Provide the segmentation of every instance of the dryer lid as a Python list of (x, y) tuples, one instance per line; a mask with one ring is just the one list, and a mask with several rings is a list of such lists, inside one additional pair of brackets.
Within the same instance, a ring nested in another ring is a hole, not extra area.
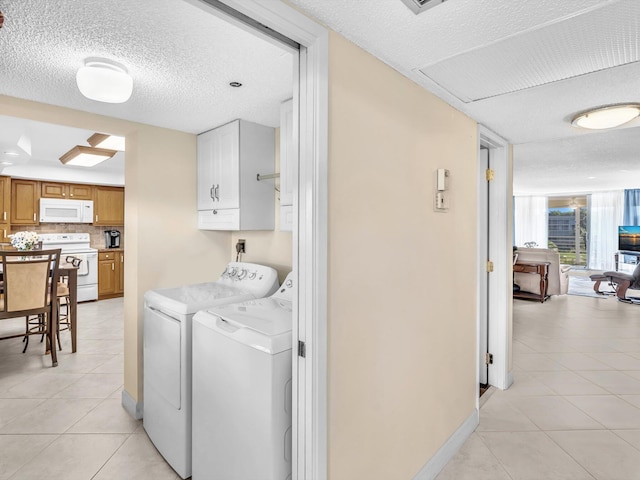
[(147, 291), (144, 296), (145, 302), (153, 307), (166, 313), (174, 313), (180, 315), (188, 315), (207, 308), (218, 305), (235, 302), (241, 302), (255, 297), (251, 293), (243, 289), (233, 286), (225, 285), (218, 282), (208, 282), (171, 288), (160, 289)]

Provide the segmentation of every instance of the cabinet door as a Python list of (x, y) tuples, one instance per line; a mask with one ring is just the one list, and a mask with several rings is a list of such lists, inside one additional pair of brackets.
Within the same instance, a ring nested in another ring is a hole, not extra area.
[(213, 153), (213, 177), (217, 186), (216, 195), (217, 201), (214, 208), (226, 209), (236, 208), (240, 208), (239, 191), (239, 166), (240, 130), (239, 121), (235, 121), (216, 129), (215, 147)]
[(13, 179), (11, 182), (11, 188), (12, 192), (11, 199), (11, 223), (18, 225), (38, 225), (37, 215), (38, 211), (37, 204), (39, 196), (38, 183), (40, 182), (28, 180), (19, 180)]
[(116, 293), (124, 293), (124, 252), (118, 252), (116, 256), (116, 270), (118, 278), (117, 279)]
[(115, 267), (116, 263), (114, 258), (110, 259), (104, 260), (99, 260), (98, 265), (98, 297), (102, 298), (106, 296), (114, 295), (117, 292)]
[(94, 209), (94, 225), (101, 226), (117, 226), (124, 225), (124, 189), (119, 187), (110, 187), (96, 186), (94, 192), (95, 196)]
[(66, 184), (50, 182), (40, 182), (40, 196), (43, 198), (55, 198), (64, 199), (68, 198), (67, 194), (68, 188)]
[(215, 184), (213, 172), (213, 162), (216, 134), (214, 130), (198, 135), (197, 140), (197, 210), (209, 210), (216, 207), (215, 190)]
[(68, 184), (68, 190), (69, 194), (68, 195), (70, 199), (83, 200), (93, 200), (93, 185), (72, 184)]
[(198, 210), (207, 210), (233, 208), (239, 208), (239, 121), (234, 121), (198, 136), (197, 144), (198, 150), (197, 155), (198, 163), (197, 176), (198, 196), (197, 200)]
[(293, 100), (291, 99), (281, 104), (280, 119), (280, 206), (293, 205), (293, 190), (295, 183), (294, 174), (297, 163), (297, 158), (295, 146), (297, 142), (294, 141), (293, 108)]
[(9, 223), (10, 219), (11, 193), (11, 177), (2, 176), (0, 179), (0, 223), (5, 224)]

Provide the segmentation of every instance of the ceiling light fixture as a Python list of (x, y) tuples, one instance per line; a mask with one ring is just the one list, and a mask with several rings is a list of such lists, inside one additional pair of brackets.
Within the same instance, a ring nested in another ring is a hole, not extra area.
[(114, 156), (118, 152), (114, 150), (89, 147), (78, 145), (74, 147), (60, 158), (60, 163), (67, 165), (90, 167), (94, 166)]
[(133, 79), (128, 73), (125, 67), (115, 62), (106, 59), (98, 58), (87, 58), (84, 66), (79, 69), (76, 76), (77, 85), (81, 93), (86, 97), (92, 100), (108, 103), (124, 103), (130, 98), (133, 88)]
[(125, 151), (125, 137), (118, 136), (105, 134), (101, 133), (95, 133), (88, 138), (87, 141), (91, 147), (108, 149), (120, 151)]
[(573, 126), (590, 129), (605, 129), (618, 127), (640, 116), (640, 104), (622, 104), (608, 106), (595, 109), (581, 113), (574, 117), (571, 123)]
[(9, 156), (19, 156), (19, 153), (11, 151), (7, 151), (3, 153), (6, 155)]
[(0, 28), (2, 28), (4, 21), (4, 16), (2, 12), (0, 10)]

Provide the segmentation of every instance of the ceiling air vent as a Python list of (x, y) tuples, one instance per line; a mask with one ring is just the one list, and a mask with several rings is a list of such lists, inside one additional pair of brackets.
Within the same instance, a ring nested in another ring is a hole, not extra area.
[(416, 14), (416, 15), (425, 11), (433, 7), (442, 4), (447, 0), (401, 0), (410, 10)]

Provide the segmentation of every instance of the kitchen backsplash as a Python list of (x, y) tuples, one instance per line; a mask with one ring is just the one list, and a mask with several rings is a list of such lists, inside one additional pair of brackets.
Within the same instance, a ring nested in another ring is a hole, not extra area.
[(44, 224), (37, 226), (12, 226), (12, 233), (20, 231), (34, 231), (39, 234), (52, 233), (89, 233), (91, 236), (91, 247), (101, 249), (105, 249), (105, 242), (104, 231), (114, 229), (120, 231), (121, 235), (121, 247), (124, 247), (124, 236), (125, 232), (123, 226), (110, 227), (108, 226), (96, 226), (84, 224)]

